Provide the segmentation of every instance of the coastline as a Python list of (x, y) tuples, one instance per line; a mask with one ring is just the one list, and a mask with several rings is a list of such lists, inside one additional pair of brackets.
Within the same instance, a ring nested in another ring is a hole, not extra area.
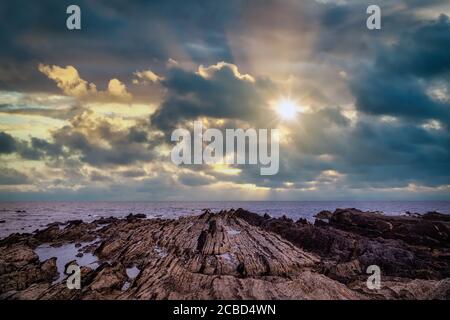
[[(274, 218), (239, 209), (214, 213), (207, 210), (199, 216), (181, 217), (177, 219), (144, 219), (145, 215), (129, 215), (125, 218), (102, 218), (89, 222), (74, 220), (63, 223), (52, 223), (46, 228), (31, 234), (14, 234), (0, 240), (0, 299), (339, 299), (450, 299), (450, 217), (439, 213), (415, 214), (404, 216), (388, 216), (351, 209), (318, 212), (314, 224), (302, 218), (296, 221), (286, 217)], [(60, 269), (72, 264), (79, 264), (81, 268), (81, 290), (69, 290)], [(382, 271), (381, 290), (368, 290), (366, 268), (371, 265), (378, 265)], [(62, 266), (59, 258), (51, 257), (51, 249), (70, 249), (74, 256)]]
[(0, 224), (0, 238), (6, 237), (14, 232), (31, 233), (38, 229), (43, 229), (50, 223), (81, 219), (85, 222), (91, 222), (102, 217), (109, 217), (124, 218), (129, 212), (146, 214), (147, 218), (177, 218), (181, 216), (191, 216), (201, 214), (204, 208), (208, 208), (212, 211), (217, 212), (234, 208), (243, 208), (248, 211), (263, 215), (267, 213), (274, 217), (280, 217), (284, 215), (295, 220), (305, 218), (313, 224), (315, 220), (314, 215), (323, 210), (333, 211), (337, 208), (357, 208), (363, 211), (380, 211), (387, 215), (401, 215), (408, 211), (423, 214), (430, 211), (435, 211), (445, 214), (450, 214), (450, 201), (337, 201), (329, 200), (327, 201), (155, 201), (80, 201), (38, 201), (0, 202), (0, 220), (6, 221)]

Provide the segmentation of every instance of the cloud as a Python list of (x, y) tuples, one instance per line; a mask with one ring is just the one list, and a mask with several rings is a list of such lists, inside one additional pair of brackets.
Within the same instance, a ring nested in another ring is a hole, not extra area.
[(132, 95), (127, 90), (126, 85), (116, 78), (109, 80), (107, 91), (98, 91), (96, 85), (92, 83), (89, 83), (81, 78), (76, 68), (69, 65), (64, 68), (56, 65), (50, 66), (42, 64), (39, 64), (38, 69), (50, 79), (56, 82), (57, 86), (67, 95), (79, 98), (108, 99), (116, 99), (124, 101), (129, 101), (132, 99)]
[(12, 136), (7, 133), (3, 132), (0, 132), (0, 154), (7, 154), (15, 152), (17, 149), (17, 144), (15, 140)]
[(450, 58), (448, 54), (450, 47), (450, 21), (448, 16), (441, 15), (437, 20), (420, 25), (402, 33), (397, 43), (391, 46), (382, 46), (378, 48), (374, 64), (363, 68), (351, 81), (351, 88), (356, 100), (357, 110), (374, 115), (388, 115), (407, 120), (424, 122), (437, 119), (444, 122), (446, 126), (450, 126), (450, 102), (443, 99), (436, 99), (428, 93), (430, 86), (437, 81), (447, 83), (450, 76)]
[(1, 167), (0, 170), (0, 185), (16, 185), (29, 184), (31, 181), (26, 175), (16, 170), (11, 168)]
[(126, 127), (121, 126), (120, 123), (112, 121), (97, 115), (91, 111), (86, 111), (72, 118), (68, 124), (60, 128), (51, 131), (51, 139), (47, 140), (33, 137), (28, 141), (18, 139), (5, 132), (0, 132), (0, 153), (7, 154), (15, 153), (24, 159), (31, 160), (43, 160), (54, 162), (62, 160), (66, 162), (72, 159), (78, 159), (83, 163), (98, 167), (128, 165), (141, 161), (150, 161), (159, 155), (154, 149), (162, 142), (161, 137), (155, 135), (152, 141), (149, 137), (148, 125), (144, 122)]
[(250, 75), (246, 74), (241, 74), (239, 71), (237, 66), (233, 64), (224, 62), (222, 61), (223, 62), (218, 62), (217, 64), (206, 67), (202, 65), (199, 66), (198, 71), (197, 73), (201, 76), (206, 79), (210, 79), (214, 77), (215, 76), (217, 72), (219, 72), (223, 69), (231, 71), (231, 72), (235, 78), (246, 81), (255, 83), (255, 79)]
[(270, 108), (268, 100), (275, 90), (275, 84), (264, 78), (255, 78), (249, 75), (240, 73), (237, 66), (228, 63), (220, 62), (208, 67), (200, 66), (197, 72), (189, 71), (178, 68), (171, 68), (168, 77), (161, 83), (167, 91), (167, 95), (156, 112), (152, 115), (151, 120), (152, 125), (164, 131), (169, 131), (182, 121), (187, 121), (202, 117), (208, 117), (218, 119), (237, 119), (253, 123), (266, 124), (273, 113)]
[(184, 185), (191, 186), (204, 186), (215, 182), (216, 180), (212, 177), (210, 176), (193, 173), (183, 173), (178, 176), (178, 181)]
[(46, 156), (55, 157), (64, 154), (60, 146), (54, 145), (42, 139), (32, 137), (30, 142), (14, 138), (13, 136), (9, 134), (4, 132), (0, 132), (0, 154), (9, 154), (16, 153), (25, 159), (30, 160), (38, 160), (43, 158)]
[(94, 182), (107, 182), (111, 180), (110, 177), (107, 176), (102, 174), (101, 172), (97, 171), (92, 171), (90, 175), (90, 180)]
[(121, 171), (120, 173), (123, 177), (134, 178), (145, 176), (147, 174), (145, 170), (139, 169), (131, 169), (129, 170)]
[(40, 116), (57, 119), (64, 120), (72, 119), (75, 116), (83, 112), (84, 110), (83, 108), (76, 106), (71, 107), (68, 109), (53, 109), (45, 108), (47, 109), (39, 108), (9, 108), (8, 106), (0, 105), (0, 112), (9, 114), (22, 115), (29, 115)]
[(423, 22), (401, 33), (398, 42), (391, 47), (382, 49), (376, 62), (378, 67), (380, 67), (384, 70), (389, 70), (393, 73), (398, 73), (404, 75), (411, 75), (422, 78), (429, 78), (437, 76), (448, 75), (450, 72), (450, 58), (447, 53), (450, 47), (450, 20), (448, 15), (441, 14), (437, 19)]
[(84, 97), (88, 95), (94, 94), (98, 93), (95, 84), (88, 82), (80, 78), (78, 71), (72, 66), (66, 66), (65, 68), (54, 65), (50, 66), (42, 64), (39, 64), (38, 69), (50, 79), (55, 81), (57, 85), (66, 95), (78, 97)]
[(137, 77), (137, 79), (133, 79), (133, 83), (137, 84), (141, 83), (146, 83), (150, 82), (151, 83), (155, 83), (164, 79), (164, 77), (158, 75), (153, 72), (154, 71), (148, 70), (143, 70), (141, 71), (137, 71), (133, 74)]
[(46, 156), (51, 157), (57, 157), (64, 154), (62, 147), (62, 146), (57, 144), (51, 143), (46, 140), (33, 137), (31, 137), (31, 148), (34, 150), (38, 150), (44, 153)]
[[(51, 87), (40, 79), (39, 72), (33, 68), (40, 62), (47, 64), (83, 66), (83, 77), (98, 85), (116, 77), (122, 80), (137, 70), (144, 70), (149, 67), (149, 62), (164, 65), (170, 56), (180, 62), (191, 61), (198, 63), (210, 63), (222, 60), (232, 61), (232, 55), (226, 41), (226, 28), (229, 21), (240, 11), (241, 3), (235, 0), (211, 4), (201, 0), (192, 1), (187, 7), (175, 1), (138, 1), (124, 5), (117, 1), (100, 0), (95, 3), (85, 0), (76, 2), (82, 9), (82, 26), (88, 26), (80, 33), (69, 33), (65, 25), (67, 16), (65, 12), (69, 3), (62, 1), (43, 0), (37, 5), (26, 11), (20, 9), (29, 4), (26, 0), (18, 0), (14, 2), (1, 2), (0, 7), (0, 17), (4, 25), (0, 32), (0, 41), (2, 48), (0, 55), (0, 89), (20, 91), (24, 88), (41, 91), (52, 91)], [(196, 50), (187, 45), (192, 42), (204, 44), (205, 48), (216, 48), (216, 50)], [(62, 14), (49, 15), (48, 12), (62, 12)]]
[(108, 87), (108, 91), (109, 95), (110, 95), (117, 98), (125, 100), (131, 100), (131, 95), (127, 90), (125, 85), (117, 79), (111, 79), (109, 82)]
[(112, 122), (104, 118), (97, 117), (92, 113), (86, 112), (71, 120), (70, 124), (52, 132), (52, 136), (54, 143), (62, 148), (67, 148), (70, 155), (79, 156), (81, 161), (89, 164), (93, 166), (105, 166), (126, 165), (142, 161), (149, 161), (154, 158), (156, 154), (153, 149), (160, 141), (156, 138), (151, 141), (145, 131), (146, 127), (134, 126), (127, 128), (123, 128), (119, 127)]

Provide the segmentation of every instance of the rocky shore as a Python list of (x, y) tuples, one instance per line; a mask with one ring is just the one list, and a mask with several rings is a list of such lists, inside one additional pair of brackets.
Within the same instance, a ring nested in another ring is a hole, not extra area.
[[(52, 224), (31, 234), (13, 234), (0, 241), (0, 299), (450, 299), (450, 216), (432, 212), (423, 215), (409, 214), (395, 217), (352, 209), (338, 209), (334, 212), (323, 211), (317, 214), (315, 224), (302, 219), (295, 221), (285, 217), (273, 218), (238, 209), (216, 213), (207, 210), (199, 216), (176, 219), (144, 219), (145, 215), (130, 215), (123, 219), (103, 218), (89, 223), (79, 220)], [(78, 264), (81, 268), (81, 289), (67, 289), (64, 271), (69, 264)], [(369, 265), (378, 265), (381, 271), (381, 289), (370, 290), (366, 284), (368, 276), (366, 270)]]

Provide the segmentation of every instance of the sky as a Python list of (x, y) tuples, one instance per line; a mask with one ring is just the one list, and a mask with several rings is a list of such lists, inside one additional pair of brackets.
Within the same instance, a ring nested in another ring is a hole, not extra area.
[[(115, 200), (119, 201), (168, 200), (450, 200), (450, 3), (445, 0), (349, 0), (157, 1), (30, 1), (0, 1), (0, 200)], [(174, 143), (170, 139), (173, 129), (190, 127), (195, 120), (202, 121), (205, 128), (275, 128), (280, 130), (280, 169), (275, 176), (262, 176), (256, 165), (174, 165), (169, 158)], [(373, 4), (379, 5), (382, 13), (382, 30), (368, 30), (366, 8)], [(75, 3), (81, 8), (81, 30), (68, 30), (66, 8)]]

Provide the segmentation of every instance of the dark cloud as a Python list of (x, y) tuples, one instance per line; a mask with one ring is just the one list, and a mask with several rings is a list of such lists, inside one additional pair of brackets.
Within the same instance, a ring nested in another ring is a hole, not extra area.
[(377, 50), (378, 54), (373, 65), (362, 69), (356, 77), (351, 81), (351, 87), (356, 99), (357, 108), (363, 112), (376, 115), (389, 115), (416, 121), (433, 119), (437, 119), (448, 126), (450, 122), (450, 101), (440, 101), (432, 98), (427, 91), (434, 80), (440, 80), (449, 83), (450, 59), (448, 53), (450, 49), (450, 22), (447, 16), (442, 15), (437, 21), (431, 22), (401, 33), (397, 44), (389, 47), (383, 46)]
[(67, 65), (67, 56), (70, 56), (70, 64), (75, 66), (92, 83), (107, 83), (107, 79), (119, 77), (130, 80), (134, 71), (148, 68), (150, 64), (161, 68), (169, 57), (202, 63), (212, 63), (223, 60), (232, 62), (233, 58), (227, 43), (225, 26), (239, 11), (240, 1), (230, 1), (214, 3), (203, 0), (195, 0), (186, 5), (182, 5), (177, 1), (135, 1), (125, 3), (121, 1), (76, 1), (81, 9), (82, 30), (73, 31), (66, 29), (66, 8), (74, 2), (67, 0), (58, 1), (44, 0), (33, 6), (26, 0), (4, 1), (0, 4), (0, 18), (3, 23), (0, 32), (0, 41), (2, 48), (0, 55), (0, 89), (12, 90), (56, 91), (51, 81), (43, 81), (44, 77), (37, 70), (38, 63), (62, 65)]
[(156, 135), (153, 140), (148, 139), (148, 134), (145, 130), (148, 126), (122, 129), (115, 128), (113, 124), (106, 120), (96, 120), (90, 119), (90, 113), (85, 113), (73, 119), (70, 124), (52, 132), (54, 143), (44, 147), (48, 150), (51, 147), (55, 149), (60, 148), (66, 148), (69, 156), (80, 156), (81, 160), (94, 166), (123, 165), (131, 164), (140, 161), (151, 161), (156, 155), (153, 149), (162, 141)]
[(183, 173), (178, 176), (178, 181), (184, 185), (191, 186), (202, 186), (210, 184), (216, 181), (213, 177), (209, 176), (192, 173)]
[[(417, 0), (385, 0), (379, 3), (375, 3), (371, 0), (341, 1), (327, 1), (318, 5), (319, 9), (316, 13), (320, 28), (315, 50), (321, 53), (337, 60), (341, 59), (346, 60), (349, 55), (359, 60), (372, 59), (374, 50), (380, 44), (387, 43), (409, 28), (414, 28), (423, 23), (425, 19), (418, 14), (418, 10), (437, 10), (436, 8), (445, 4), (446, 0), (415, 1)], [(369, 5), (376, 5), (380, 6), (382, 17), (382, 31), (370, 31), (366, 26), (367, 16), (366, 11)]]
[(36, 160), (40, 159), (43, 154), (40, 150), (35, 149), (31, 148), (27, 142), (16, 139), (9, 134), (4, 132), (0, 132), (0, 153), (9, 154), (13, 153), (17, 153), (25, 159)]
[(90, 176), (90, 180), (94, 182), (106, 182), (111, 180), (110, 177), (107, 176), (97, 171), (93, 171)]
[(163, 86), (167, 89), (167, 96), (151, 119), (151, 124), (165, 131), (172, 131), (180, 121), (187, 121), (196, 119), (200, 117), (207, 117), (219, 119), (238, 119), (249, 122), (262, 124), (267, 122), (273, 112), (269, 109), (268, 99), (275, 88), (273, 83), (266, 79), (252, 79), (247, 75), (241, 75), (234, 65), (220, 63), (207, 69), (208, 75), (207, 77), (191, 71), (187, 71), (177, 68), (173, 69), (167, 79), (162, 82)]
[(33, 137), (31, 137), (31, 141), (29, 142), (14, 138), (14, 137), (9, 134), (4, 132), (0, 132), (0, 153), (10, 154), (11, 153), (15, 153), (19, 154), (23, 158), (29, 160), (38, 160), (44, 158), (45, 156), (54, 157), (64, 154), (60, 146), (51, 143), (45, 140)]
[(442, 13), (436, 21), (428, 22), (422, 22), (416, 26), (412, 26), (411, 29), (400, 33), (398, 43), (390, 47), (382, 49), (379, 53), (376, 63), (376, 67), (386, 71), (403, 75), (411, 75), (427, 79), (435, 76), (448, 75), (450, 71), (450, 57), (448, 54), (450, 47), (450, 18), (446, 15)]
[(7, 154), (15, 152), (17, 149), (17, 144), (14, 138), (10, 135), (4, 132), (0, 132), (0, 153), (5, 154)]
[(141, 169), (132, 169), (128, 170), (120, 172), (120, 175), (124, 177), (131, 178), (141, 177), (146, 175), (146, 171)]
[(358, 121), (352, 122), (341, 114), (339, 108), (328, 108), (301, 115), (299, 121), (292, 125), (292, 134), (288, 137), (289, 143), (280, 144), (280, 168), (278, 174), (270, 177), (260, 176), (258, 167), (245, 165), (236, 167), (242, 170), (241, 175), (229, 176), (218, 173), (213, 170), (203, 169), (203, 171), (223, 181), (232, 181), (236, 183), (247, 183), (274, 188), (286, 187), (285, 182), (289, 182), (298, 188), (310, 188), (314, 186), (320, 191), (332, 181), (336, 181), (336, 186), (343, 189), (372, 188), (404, 188), (411, 184), (434, 187), (450, 184), (450, 133), (445, 130), (428, 129), (412, 123), (400, 121), (392, 122), (380, 121), (379, 117), (359, 115)]
[(31, 148), (37, 150), (39, 150), (49, 157), (56, 157), (63, 154), (62, 146), (52, 143), (51, 143), (46, 140), (33, 137), (31, 139)]
[(29, 184), (31, 181), (26, 175), (16, 170), (11, 168), (7, 168), (3, 167), (4, 168), (0, 168), (0, 185), (14, 185)]
[(149, 141), (148, 138), (148, 132), (145, 131), (141, 129), (135, 127), (131, 127), (128, 133), (128, 137), (129, 141), (137, 143), (144, 143)]
[(52, 131), (52, 142), (31, 136), (29, 141), (19, 140), (4, 132), (0, 132), (0, 153), (16, 153), (24, 159), (31, 160), (45, 160), (54, 162), (63, 159), (68, 159), (72, 157), (79, 157), (82, 162), (95, 166), (124, 165), (132, 164), (141, 161), (149, 161), (157, 157), (153, 149), (162, 142), (161, 136), (155, 135), (153, 139), (149, 140), (147, 124), (124, 129), (116, 129), (113, 124), (105, 120), (94, 121), (90, 120), (90, 113), (86, 112), (72, 119), (70, 124)]

